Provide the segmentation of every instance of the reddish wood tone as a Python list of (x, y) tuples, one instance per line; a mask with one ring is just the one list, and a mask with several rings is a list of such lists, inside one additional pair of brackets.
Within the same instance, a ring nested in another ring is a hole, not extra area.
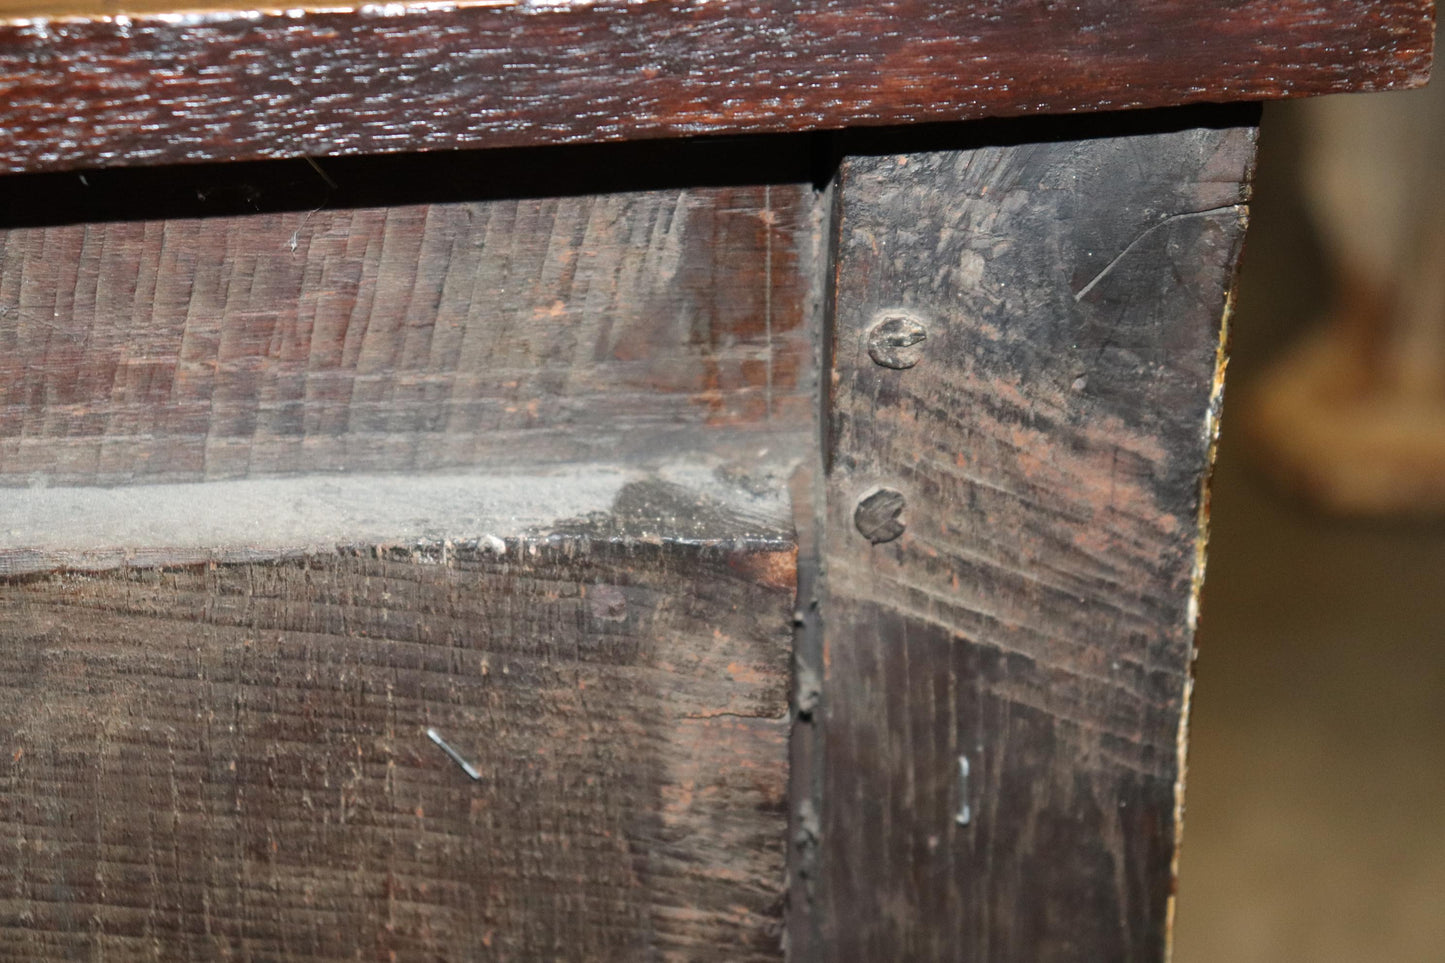
[(493, 468), (584, 460), (644, 460), (691, 450), (784, 448), (809, 442), (813, 417), (812, 338), (813, 191), (805, 184), (703, 188), (572, 197), (28, 228), (0, 232), (0, 483), (116, 484), (140, 481), (191, 481), (308, 471), (422, 470), (481, 465)]
[(447, 7), (376, 4), (344, 12), (207, 12), (109, 17), (83, 4), (72, 17), (45, 15), (0, 26), (0, 170), (16, 171), (101, 165), (596, 141), (727, 132), (793, 130), (1268, 98), (1417, 85), (1426, 79), (1433, 39), (1432, 5), (1429, 0), (1091, 0), (1080, 3), (892, 0), (666, 0), (646, 3), (601, 1)]
[[(281, 562), (37, 576), (0, 585), (0, 960), (100, 959), (434, 960), (780, 961), (793, 548), (785, 539), (645, 543), (556, 536), (507, 542), (506, 554), (475, 548), (340, 552)], [(426, 737), (431, 726), (481, 773), (475, 782)]]

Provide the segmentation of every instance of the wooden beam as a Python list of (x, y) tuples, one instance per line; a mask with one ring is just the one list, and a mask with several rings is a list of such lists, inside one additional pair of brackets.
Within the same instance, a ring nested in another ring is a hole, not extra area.
[(1067, 5), (985, 0), (939, 4), (902, 0), (696, 0), (386, 4), (290, 9), (143, 2), (133, 8), (67, 0), (6, 0), (0, 25), (0, 172), (125, 164), (540, 144), (947, 121), (993, 116), (1120, 109), (1414, 86), (1425, 81), (1434, 40), (1431, 0), (1098, 0)]
[[(345, 546), (263, 561), (40, 572), (0, 583), (0, 960), (104, 958), (429, 959), (528, 961), (540, 959), (781, 960), (790, 625), (797, 553), (785, 532), (721, 519), (696, 493), (683, 500), (714, 527), (679, 539), (630, 533), (625, 488), (613, 510), (522, 536)], [(632, 494), (655, 508), (668, 494), (655, 485)]]
[(1203, 483), (1211, 461), (1223, 369), (1222, 326), (1243, 233), (1254, 142), (1253, 111), (1214, 113), (1210, 127), (1170, 130), (1160, 118), (1113, 136), (952, 145), (847, 158), (841, 169), (823, 558), (821, 692), (818, 796), (807, 801), (817, 818), (798, 839), (816, 838), (807, 932), (819, 961), (1159, 961), (1167, 943), (1182, 795), (1182, 756), (1207, 507)]
[(815, 438), (816, 200), (795, 140), (757, 164), (757, 144), (705, 159), (682, 145), (640, 158), (629, 148), (598, 149), (637, 170), (584, 177), (571, 167), (584, 150), (325, 165), (246, 165), (5, 179), (0, 246), (0, 856), (0, 961), (149, 955), (313, 961), (357, 958), (779, 960), (782, 953), (791, 626), (798, 563), (785, 491), (794, 460)]
[[(601, 461), (643, 463), (693, 452), (781, 450), (811, 443), (814, 412), (814, 193), (809, 183), (738, 184), (569, 196), (353, 208), (327, 205), (328, 189), (308, 168), (308, 209), (205, 217), (209, 205), (194, 200), (168, 219), (64, 221), (110, 209), (104, 196), (127, 192), (123, 176), (74, 209), (57, 203), (59, 221), (0, 231), (0, 484), (117, 484), (202, 481), (304, 472), (428, 471), (484, 465), (496, 469)], [(278, 177), (242, 168), (204, 189), (260, 198)], [(469, 177), (483, 180), (495, 165), (477, 162)], [(22, 201), (32, 220), (44, 216), (44, 204)], [(437, 166), (420, 163), (403, 176), (424, 177)], [(365, 180), (369, 172), (346, 169), (335, 176)], [(38, 194), (63, 193), (47, 179)]]

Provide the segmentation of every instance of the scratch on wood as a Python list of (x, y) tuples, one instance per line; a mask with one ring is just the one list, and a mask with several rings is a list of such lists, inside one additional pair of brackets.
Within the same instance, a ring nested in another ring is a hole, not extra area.
[(428, 738), (436, 745), (474, 781), (480, 781), (482, 777), (480, 772), (470, 763), (454, 748), (443, 739), (436, 729), (428, 727), (425, 731)]
[(1196, 218), (1217, 216), (1226, 213), (1244, 214), (1246, 210), (1244, 203), (1237, 203), (1199, 211), (1183, 212), (1170, 215), (1146, 229), (1136, 237), (1083, 287), (1073, 295), (1075, 302), (1079, 302), (1103, 280), (1127, 256), (1141, 243), (1156, 232), (1175, 222)]

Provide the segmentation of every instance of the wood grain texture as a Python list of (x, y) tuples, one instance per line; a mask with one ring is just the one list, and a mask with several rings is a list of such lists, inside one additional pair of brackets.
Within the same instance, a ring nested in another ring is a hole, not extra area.
[[(504, 554), (483, 548), (354, 550), (270, 563), (52, 574), (3, 582), (0, 600), (0, 960), (76, 959), (459, 960), (778, 960), (784, 865), (788, 663), (795, 552), (789, 540), (657, 542), (560, 536), (508, 540)], [(431, 726), (481, 772), (475, 782), (425, 736)]]
[(1433, 41), (1433, 5), (1427, 0), (1095, 0), (1069, 4), (988, 0), (935, 4), (911, 0), (679, 0), (522, 3), (373, 5), (343, 11), (260, 10), (96, 16), (92, 9), (40, 5), (0, 27), (0, 170), (17, 171), (121, 164), (578, 142), (729, 132), (798, 130), (1268, 98), (1417, 85), (1426, 79)]
[[(1226, 113), (1206, 128), (848, 158), (842, 167), (824, 562), (821, 788), (813, 914), (822, 960), (1155, 961), (1166, 949), (1179, 815), (1182, 741), (1203, 543), (1202, 482), (1210, 462), (1222, 370), (1221, 325), (1242, 236), (1254, 138), (1252, 116)], [(869, 359), (869, 332), (878, 321), (901, 314), (916, 318), (928, 332), (915, 367), (897, 371)], [(901, 536), (875, 545), (855, 525), (855, 505), (881, 486), (902, 493)], [(968, 759), (967, 796), (960, 779), (960, 756)]]
[(0, 484), (75, 484), (210, 480), (304, 471), (410, 470), (676, 457), (680, 452), (793, 445), (811, 440), (814, 399), (812, 331), (813, 191), (807, 184), (708, 187), (567, 197), (28, 227), (0, 232)]

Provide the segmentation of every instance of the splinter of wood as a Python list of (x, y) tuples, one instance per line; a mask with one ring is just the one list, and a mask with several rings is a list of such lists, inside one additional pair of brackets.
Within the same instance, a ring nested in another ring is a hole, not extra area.
[(429, 739), (433, 742), (459, 766), (471, 779), (478, 781), (482, 778), (480, 772), (443, 739), (434, 728), (429, 728), (425, 730)]

